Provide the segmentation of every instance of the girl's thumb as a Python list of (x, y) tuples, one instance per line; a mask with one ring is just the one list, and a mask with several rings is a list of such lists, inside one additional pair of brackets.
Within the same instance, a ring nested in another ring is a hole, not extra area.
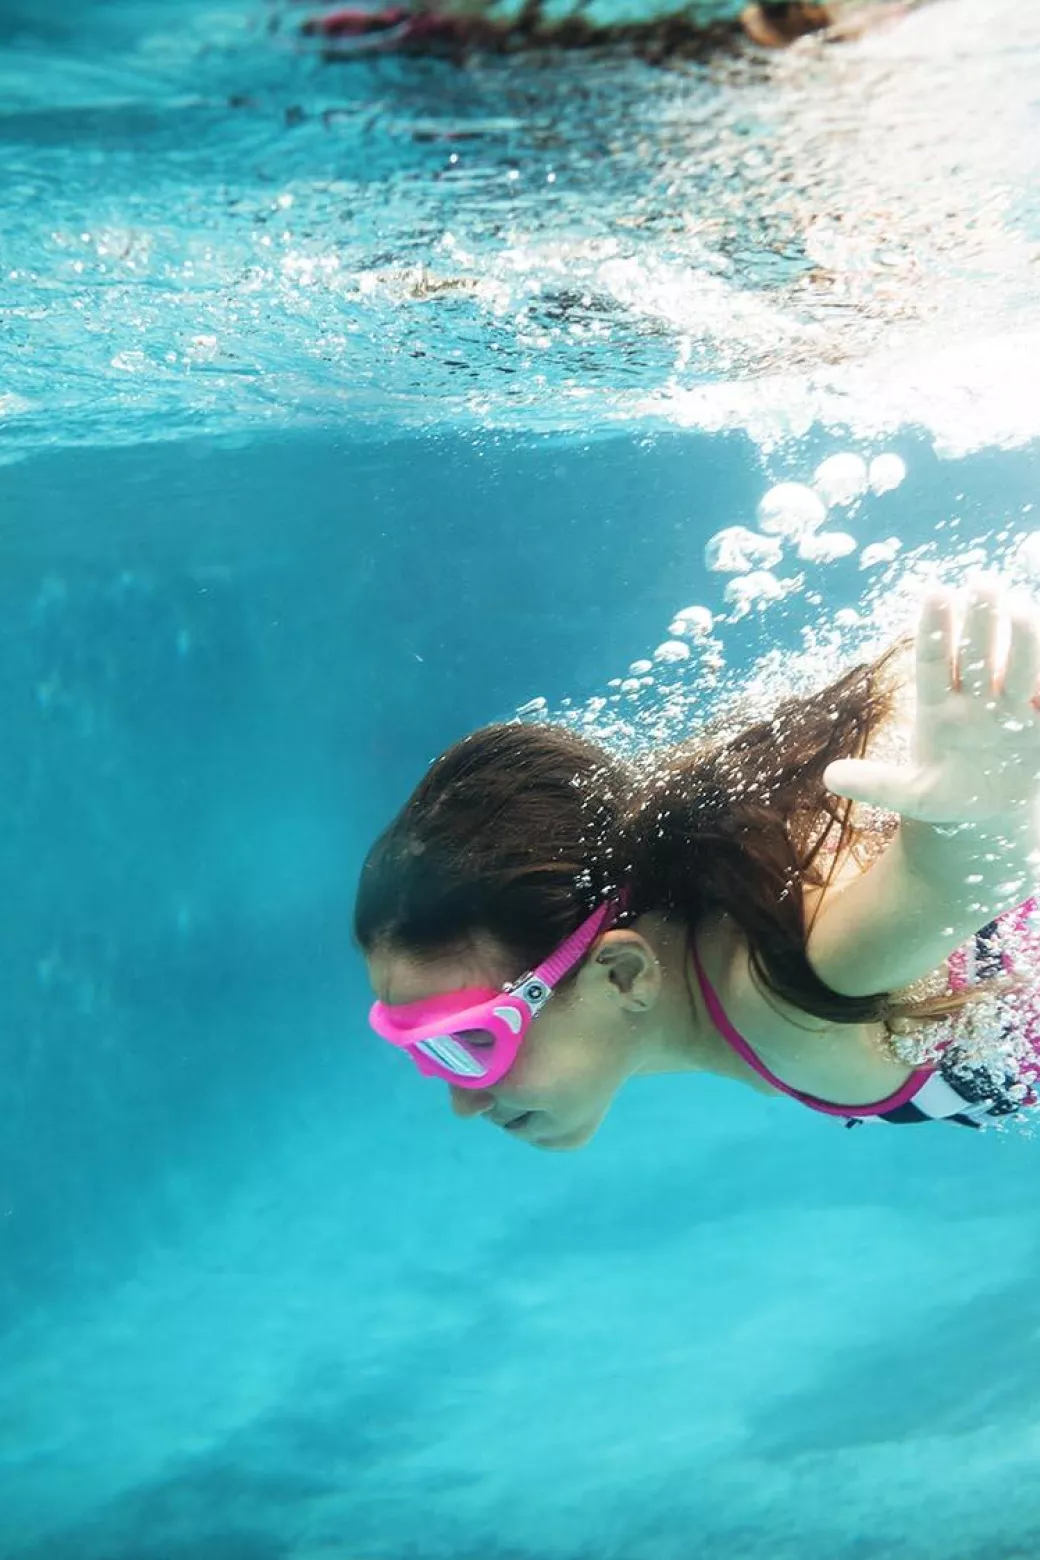
[(823, 776), (824, 785), (834, 793), (854, 801), (896, 812), (903, 812), (903, 803), (909, 800), (908, 773), (896, 766), (872, 760), (845, 759), (834, 761), (826, 767)]

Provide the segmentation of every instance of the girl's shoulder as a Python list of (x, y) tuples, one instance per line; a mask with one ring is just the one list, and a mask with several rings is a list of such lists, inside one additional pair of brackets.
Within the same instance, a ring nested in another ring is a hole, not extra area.
[(697, 947), (706, 975), (714, 987), (725, 1017), (757, 1058), (782, 1084), (834, 1104), (867, 1104), (894, 1094), (913, 1069), (891, 1054), (888, 1032), (883, 1023), (841, 1024), (806, 1013), (761, 986), (754, 976), (748, 943), (739, 927), (727, 917), (720, 917), (698, 928)]

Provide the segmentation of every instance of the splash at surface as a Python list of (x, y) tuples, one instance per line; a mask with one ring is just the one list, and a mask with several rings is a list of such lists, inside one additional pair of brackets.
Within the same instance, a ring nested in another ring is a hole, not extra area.
[(391, 59), (336, 67), (298, 36), (299, 11), (248, 0), (168, 6), (125, 0), (81, 21), (45, 7), (13, 21), (0, 75), (7, 231), (1, 351), (0, 437), (12, 457), (33, 446), (333, 425), (538, 430), (745, 429), (770, 448), (820, 422), (875, 435), (917, 423), (947, 452), (1028, 441), (1036, 431), (1040, 284), (1037, 257), (1038, 123), (1033, 85), (1040, 51), (1040, 17), (1012, 0), (944, 0), (858, 41), (654, 68), (618, 53), (471, 63)]

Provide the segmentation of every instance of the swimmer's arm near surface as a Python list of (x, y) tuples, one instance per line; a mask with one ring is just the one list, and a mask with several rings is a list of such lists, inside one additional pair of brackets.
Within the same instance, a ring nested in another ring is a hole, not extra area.
[(916, 701), (909, 761), (901, 763), (856, 758), (828, 764), (823, 782), (839, 795), (899, 814), (899, 831), (877, 861), (857, 879), (822, 895), (807, 940), (807, 958), (822, 981), (840, 994), (863, 995), (896, 990), (928, 975), (951, 953), (998, 914), (1024, 901), (1036, 880), (1040, 838), (1040, 606), (1006, 591), (997, 578), (980, 574), (966, 590), (966, 602), (945, 587), (933, 587), (923, 598), (916, 638)]
[(1037, 820), (1031, 811), (1002, 825), (999, 834), (977, 827), (956, 834), (913, 819), (902, 819), (897, 833), (878, 859), (860, 876), (822, 894), (808, 937), (806, 957), (817, 975), (830, 988), (842, 995), (857, 996), (897, 990), (934, 972), (948, 956), (997, 915), (1027, 899), (1038, 876), (1034, 854), (1038, 839)]

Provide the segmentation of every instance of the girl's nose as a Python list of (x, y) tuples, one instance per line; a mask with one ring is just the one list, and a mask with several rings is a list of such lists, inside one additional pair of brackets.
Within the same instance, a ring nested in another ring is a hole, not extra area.
[(491, 1109), (493, 1102), (491, 1094), (485, 1090), (463, 1089), (448, 1084), (453, 1112), (460, 1117), (470, 1117), (485, 1114)]

